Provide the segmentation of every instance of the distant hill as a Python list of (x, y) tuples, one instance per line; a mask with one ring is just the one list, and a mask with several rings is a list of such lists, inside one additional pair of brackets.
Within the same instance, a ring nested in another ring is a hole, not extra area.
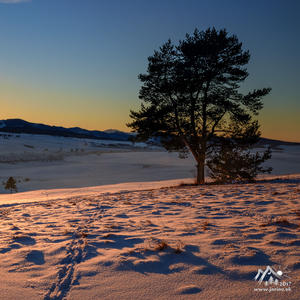
[(102, 140), (108, 140), (127, 141), (131, 134), (123, 132), (117, 130), (99, 131), (91, 131), (77, 127), (71, 128), (67, 128), (55, 126), (51, 126), (42, 124), (31, 123), (20, 119), (9, 119), (7, 120), (0, 120), (0, 132), (12, 133), (16, 133), (20, 134), (22, 133), (43, 135), (58, 136), (67, 137), (82, 138)]
[[(127, 141), (129, 137), (133, 135), (132, 133), (126, 133), (115, 129), (111, 129), (103, 131), (91, 131), (77, 127), (70, 128), (66, 128), (57, 126), (51, 126), (43, 124), (32, 123), (25, 121), (21, 119), (10, 119), (6, 120), (0, 120), (0, 132), (13, 133), (22, 133), (33, 134), (68, 137), (82, 138), (102, 140), (106, 140)], [(300, 145), (300, 143), (288, 142), (270, 139), (265, 138), (261, 138), (256, 146), (270, 145), (272, 147), (276, 147), (282, 145)]]
[(294, 146), (300, 146), (300, 143), (294, 142), (289, 142), (277, 140), (270, 139), (264, 138), (260, 138), (259, 142), (256, 144), (261, 145), (270, 145), (272, 147), (287, 145), (290, 146), (296, 145)]

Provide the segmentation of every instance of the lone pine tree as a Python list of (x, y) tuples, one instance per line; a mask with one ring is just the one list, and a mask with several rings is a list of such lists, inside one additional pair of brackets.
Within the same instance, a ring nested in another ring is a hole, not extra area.
[(17, 183), (15, 179), (13, 177), (9, 177), (9, 178), (6, 183), (5, 188), (5, 189), (10, 190), (11, 194), (13, 191), (17, 192), (17, 188), (16, 183)]
[[(169, 40), (148, 58), (148, 65), (147, 74), (140, 74), (139, 79), (143, 84), (139, 93), (139, 98), (143, 100), (140, 111), (130, 111), (130, 117), (134, 120), (126, 125), (138, 134), (132, 138), (132, 142), (146, 142), (150, 144), (151, 139), (157, 138), (166, 150), (179, 152), (179, 157), (184, 159), (190, 151), (197, 162), (197, 183), (203, 183), (205, 179), (205, 165), (210, 159), (214, 160), (207, 166), (216, 169), (218, 164), (216, 156), (221, 148), (223, 153), (227, 153), (234, 149), (239, 155), (244, 155), (244, 151), (248, 149), (258, 140), (260, 135), (258, 123), (252, 120), (252, 115), (257, 115), (263, 106), (261, 99), (270, 92), (271, 88), (265, 88), (252, 91), (245, 95), (239, 92), (240, 83), (244, 81), (248, 75), (247, 69), (243, 67), (250, 59), (249, 51), (242, 51), (242, 45), (235, 35), (229, 37), (226, 29), (218, 30), (209, 28), (205, 31), (195, 30), (192, 36), (187, 34), (185, 40), (179, 41), (179, 46), (174, 46)], [(270, 155), (266, 154), (259, 160), (263, 163)], [(219, 161), (223, 161), (219, 155)], [(261, 168), (260, 171), (268, 171)]]

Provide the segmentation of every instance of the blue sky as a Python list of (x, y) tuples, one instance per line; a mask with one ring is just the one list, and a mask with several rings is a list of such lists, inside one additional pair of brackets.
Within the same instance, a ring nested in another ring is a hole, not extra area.
[(137, 78), (138, 74), (146, 72), (148, 57), (170, 38), (174, 44), (178, 44), (179, 39), (184, 39), (186, 33), (192, 34), (195, 28), (205, 31), (208, 27), (227, 28), (229, 35), (235, 34), (243, 44), (243, 50), (250, 50), (251, 58), (247, 67), (250, 74), (241, 88), (246, 92), (257, 88), (272, 87), (272, 92), (264, 100), (265, 106), (258, 117), (264, 137), (300, 142), (300, 101), (299, 77), (300, 61), (299, 56), (300, 0), (254, 0), (250, 1), (222, 0), (159, 0), (146, 1), (140, 0), (50, 0), (0, 1), (0, 20), (1, 36), (0, 59), (0, 81), (1, 119), (14, 118), (21, 118), (28, 121), (68, 127), (78, 126), (88, 129), (104, 130), (110, 128), (128, 130), (125, 124), (130, 121), (129, 114), (130, 109), (138, 110), (141, 102), (138, 95), (141, 84)]

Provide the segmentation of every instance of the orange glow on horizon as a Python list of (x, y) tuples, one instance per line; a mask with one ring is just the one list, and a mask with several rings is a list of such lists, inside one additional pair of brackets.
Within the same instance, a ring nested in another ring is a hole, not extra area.
[[(19, 118), (29, 122), (38, 123), (54, 126), (62, 126), (67, 128), (74, 127), (79, 127), (89, 130), (96, 130), (103, 131), (109, 129), (116, 129), (122, 131), (129, 132), (132, 130), (125, 125), (131, 121), (130, 115), (130, 109), (139, 110), (141, 101), (137, 100), (120, 102), (117, 98), (107, 97), (96, 97), (93, 95), (86, 95), (64, 92), (52, 92), (34, 89), (18, 85), (0, 83), (0, 98), (2, 99), (1, 112), (1, 119), (8, 119)], [(258, 117), (262, 137), (272, 139), (300, 143), (300, 136), (299, 132), (300, 124), (299, 111), (295, 110), (293, 111), (286, 109), (286, 111), (265, 107)]]

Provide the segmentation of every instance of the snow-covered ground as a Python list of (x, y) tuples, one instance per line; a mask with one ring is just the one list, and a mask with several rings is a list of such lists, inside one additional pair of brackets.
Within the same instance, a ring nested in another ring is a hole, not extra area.
[[(22, 155), (15, 164), (1, 163), (0, 177), (3, 182), (11, 175), (21, 181), (17, 183), (20, 193), (8, 194), (3, 188), (0, 203), (1, 230), (0, 253), (1, 299), (207, 299), (300, 299), (300, 161), (299, 146), (285, 147), (283, 152), (275, 152), (269, 164), (274, 167), (274, 174), (255, 183), (222, 185), (184, 186), (182, 182), (191, 183), (193, 179), (194, 163), (193, 159), (183, 160), (158, 149), (149, 151), (141, 148), (132, 149), (128, 146), (117, 146), (96, 147), (88, 141), (61, 138), (59, 147), (56, 141), (48, 144), (46, 153), (64, 155), (44, 161), (39, 155), (44, 151), (46, 138), (38, 145), (35, 138), (28, 136), (25, 144), (23, 137), (6, 140), (0, 145), (0, 154), (14, 157), (17, 153), (36, 159), (22, 162)], [(10, 152), (4, 144), (10, 141)], [(268, 267), (275, 267), (271, 275)]]
[[(14, 136), (8, 139), (0, 139), (0, 195), (8, 192), (1, 183), (6, 182), (10, 176), (16, 179), (19, 192), (48, 189), (73, 188), (78, 188), (107, 185), (130, 182), (147, 182), (190, 178), (195, 179), (195, 161), (192, 156), (186, 159), (179, 159), (177, 153), (168, 153), (159, 148), (147, 149), (142, 145), (133, 146), (128, 142), (120, 142), (77, 139), (23, 134), (18, 137)], [(280, 149), (274, 150), (272, 158), (265, 164), (273, 166), (272, 176), (296, 173), (300, 173), (300, 146), (280, 146)], [(264, 149), (259, 148), (254, 151), (263, 151)]]
[[(21, 135), (20, 139), (14, 137), (0, 141), (0, 183), (5, 182), (11, 176), (18, 181), (17, 186), (19, 192), (46, 189), (71, 188), (77, 188), (122, 183), (128, 182), (153, 181), (186, 178), (194, 178), (195, 164), (193, 157), (182, 161), (176, 153), (170, 154), (159, 148), (147, 149), (142, 145), (134, 147), (128, 142), (122, 142), (86, 140), (56, 137)], [(7, 193), (4, 186), (0, 184), (0, 194)]]

